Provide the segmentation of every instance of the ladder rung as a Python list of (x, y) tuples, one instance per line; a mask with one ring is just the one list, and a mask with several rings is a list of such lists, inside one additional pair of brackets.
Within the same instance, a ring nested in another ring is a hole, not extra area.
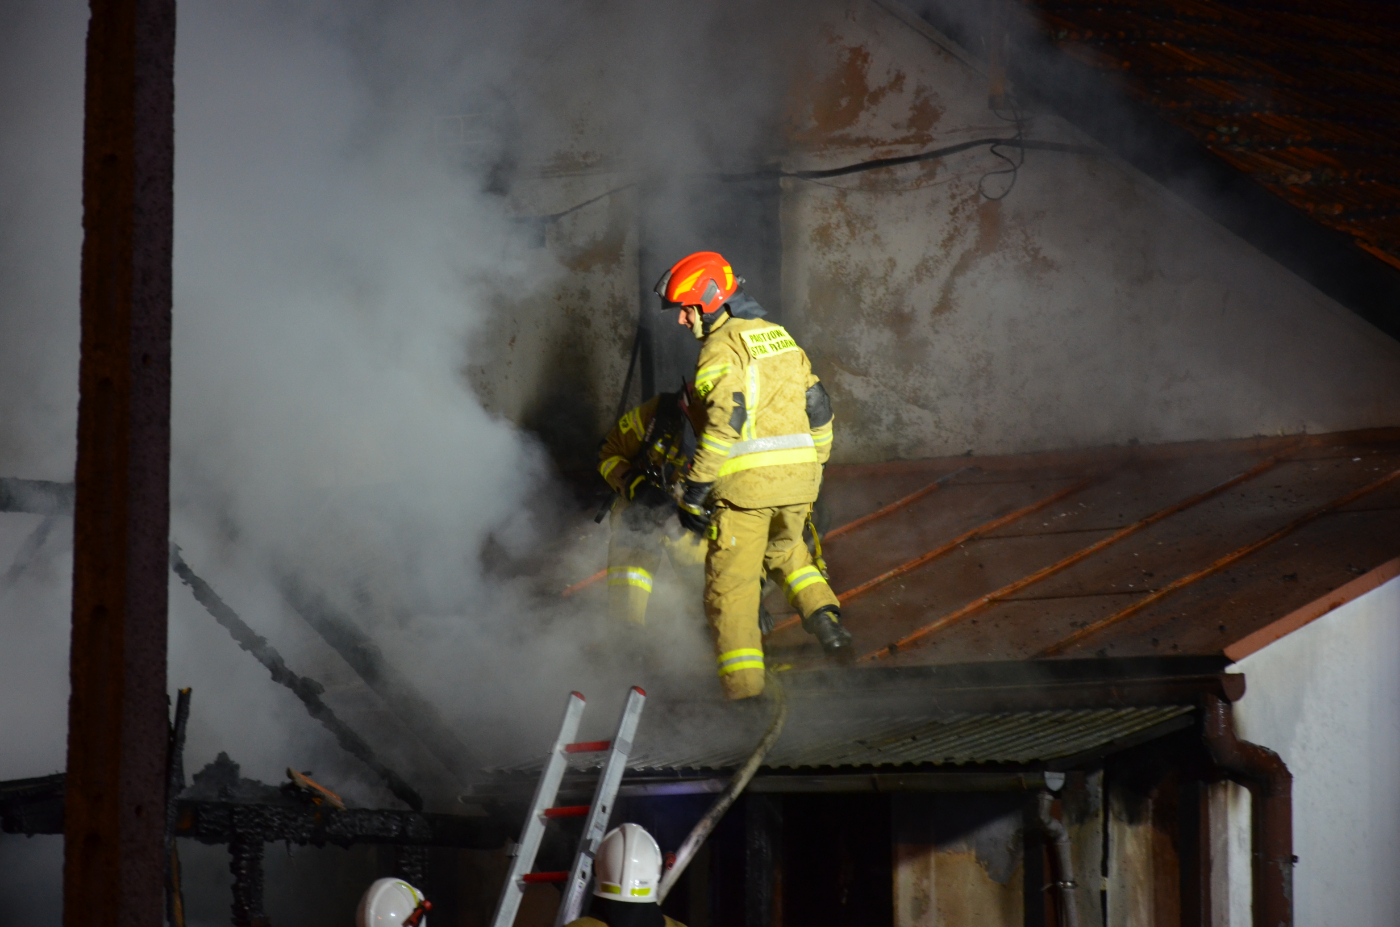
[(565, 871), (558, 871), (556, 872), (537, 872), (525, 874), (522, 878), (523, 882), (529, 884), (535, 883), (564, 882), (568, 877), (569, 873)]
[(556, 818), (585, 816), (588, 812), (591, 806), (589, 805), (579, 805), (575, 806), (560, 806), (548, 808), (544, 812), (545, 818)]
[(580, 742), (567, 744), (564, 749), (566, 753), (604, 752), (611, 748), (611, 740), (604, 740), (602, 741)]

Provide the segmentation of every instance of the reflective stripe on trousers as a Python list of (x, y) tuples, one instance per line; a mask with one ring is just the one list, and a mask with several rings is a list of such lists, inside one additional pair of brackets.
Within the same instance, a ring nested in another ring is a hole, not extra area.
[(825, 580), (820, 571), (815, 565), (810, 564), (788, 574), (784, 578), (784, 588), (785, 594), (790, 604), (796, 605), (795, 598), (797, 594), (807, 587)]
[(623, 567), (609, 568), (607, 572), (607, 582), (608, 586), (623, 585), (632, 585), (649, 592), (652, 590), (653, 582), (652, 574), (643, 568), (632, 566), (634, 567)]
[(763, 650), (755, 648), (740, 648), (719, 654), (717, 658), (718, 670), (718, 675), (722, 677), (734, 672), (747, 669), (755, 669), (762, 672), (764, 668)]

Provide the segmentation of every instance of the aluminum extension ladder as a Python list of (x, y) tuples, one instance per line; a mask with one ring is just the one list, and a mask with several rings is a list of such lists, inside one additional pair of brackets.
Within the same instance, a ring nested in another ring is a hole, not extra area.
[[(492, 927), (513, 927), (526, 884), (546, 882), (564, 883), (554, 927), (560, 927), (578, 918), (591, 874), (594, 858), (606, 830), (647, 696), (640, 687), (631, 687), (612, 741), (574, 742), (585, 705), (585, 697), (577, 692), (570, 693), (559, 732), (538, 783), (492, 923)], [(531, 872), (549, 819), (586, 816), (582, 837), (570, 872)], [(554, 806), (570, 753), (608, 752), (591, 805)]]

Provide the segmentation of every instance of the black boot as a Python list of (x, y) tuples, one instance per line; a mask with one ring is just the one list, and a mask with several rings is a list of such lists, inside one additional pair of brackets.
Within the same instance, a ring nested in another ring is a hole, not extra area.
[(761, 636), (765, 637), (774, 632), (776, 621), (763, 602), (763, 598), (770, 587), (769, 581), (765, 576), (760, 583), (760, 600), (758, 610), (758, 623)]
[(802, 620), (803, 628), (816, 637), (826, 655), (842, 659), (853, 656), (852, 639), (850, 634), (840, 623), (841, 614), (838, 607), (828, 605), (820, 608)]

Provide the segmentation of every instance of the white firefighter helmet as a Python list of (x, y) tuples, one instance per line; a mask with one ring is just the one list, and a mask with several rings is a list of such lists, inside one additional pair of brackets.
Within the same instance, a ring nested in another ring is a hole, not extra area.
[(594, 895), (602, 898), (626, 902), (659, 902), (657, 893), (661, 874), (662, 856), (656, 841), (643, 827), (633, 823), (624, 823), (607, 834), (600, 844), (594, 863), (595, 883)]
[[(424, 897), (421, 892), (407, 882), (393, 878), (381, 878), (372, 883), (360, 900), (356, 915), (355, 927), (402, 927), (422, 907), (427, 908)], [(427, 919), (420, 912), (418, 921), (413, 922), (420, 927), (426, 927)]]

